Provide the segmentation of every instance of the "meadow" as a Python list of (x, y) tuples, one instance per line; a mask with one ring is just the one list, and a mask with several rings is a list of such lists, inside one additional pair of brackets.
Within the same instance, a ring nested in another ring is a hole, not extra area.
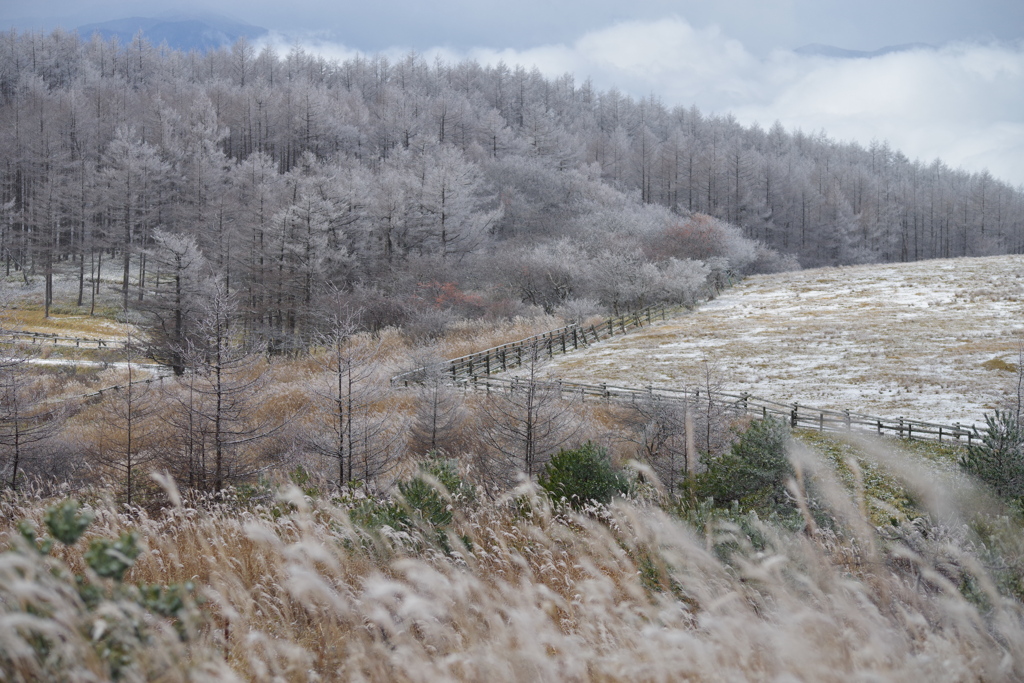
[(543, 369), (546, 375), (587, 382), (605, 382), (626, 386), (700, 387), (711, 379), (721, 390), (750, 393), (766, 399), (895, 418), (899, 417), (952, 424), (984, 424), (983, 416), (1014, 397), (1024, 331), (1024, 258), (1017, 255), (815, 269), (749, 277), (716, 299), (680, 317), (582, 351), (557, 358)]
[[(0, 496), (0, 679), (14, 681), (676, 681), (816, 680), (823, 681), (1015, 681), (1024, 678), (1024, 528), (1019, 507), (999, 499), (965, 475), (958, 463), (963, 451), (941, 445), (796, 432), (785, 445), (791, 468), (783, 510), (745, 501), (717, 505), (665, 489), (645, 463), (615, 458), (632, 483), (624, 497), (572, 507), (555, 501), (528, 480), (506, 489), (481, 476), (473, 447), (447, 456), (455, 480), (425, 475), (413, 457), (394, 473), (400, 487), (338, 486), (312, 456), (297, 456), (217, 493), (185, 488), (155, 467), (140, 504), (131, 505), (104, 478), (61, 484), (34, 478)], [(554, 360), (542, 372), (627, 384), (712, 380), (771, 396), (855, 402), (864, 410), (966, 420), (1003, 400), (1016, 371), (1019, 257), (929, 263), (945, 275), (917, 288), (918, 266), (849, 268), (753, 278), (692, 313)], [(389, 331), (374, 341), (374, 373), (381, 381), (414, 359), (451, 357), (557, 326), (551, 318), (493, 326), (464, 324), (426, 350)], [(311, 358), (274, 362), (271, 412), (296, 405), (317, 363)], [(123, 366), (66, 373), (64, 391), (123, 380)], [(617, 410), (590, 408), (589, 430), (611, 445)], [(414, 395), (400, 391), (386, 398), (395, 424), (408, 419)], [(101, 426), (99, 403), (85, 408), (71, 424)], [(276, 436), (265, 448), (289, 447)]]

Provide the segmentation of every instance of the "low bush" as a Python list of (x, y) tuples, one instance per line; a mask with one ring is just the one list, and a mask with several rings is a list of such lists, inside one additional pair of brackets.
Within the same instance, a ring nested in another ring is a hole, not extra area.
[[(214, 653), (195, 641), (205, 621), (193, 584), (131, 584), (123, 580), (141, 552), (138, 532), (125, 530), (117, 539), (93, 537), (82, 556), (89, 570), (78, 575), (56, 557), (77, 544), (93, 521), (93, 512), (70, 500), (49, 507), (42, 516), (49, 535), (39, 535), (31, 522), (23, 519), (17, 526), (20, 536), (10, 550), (0, 554), (0, 631), (4, 633), (0, 647), (0, 680), (191, 680), (197, 670), (226, 673)], [(66, 550), (51, 554), (59, 542)]]
[(1024, 500), (1024, 428), (1017, 417), (1010, 412), (997, 410), (994, 414), (986, 414), (986, 430), (980, 433), (975, 427), (975, 437), (979, 443), (970, 445), (961, 459), (961, 465), (966, 471), (979, 478), (1000, 496), (1009, 501), (1018, 503)]
[(539, 485), (556, 501), (564, 500), (572, 507), (578, 509), (590, 501), (608, 504), (615, 494), (627, 493), (628, 482), (624, 475), (614, 468), (606, 449), (588, 442), (578, 448), (568, 450), (562, 449), (545, 465), (538, 479)]
[(788, 426), (782, 421), (772, 418), (752, 422), (729, 452), (707, 463), (707, 470), (697, 475), (694, 484), (695, 493), (698, 500), (713, 499), (715, 506), (729, 507), (736, 503), (743, 509), (769, 513), (791, 508), (785, 482), (794, 474), (785, 449), (790, 438)]

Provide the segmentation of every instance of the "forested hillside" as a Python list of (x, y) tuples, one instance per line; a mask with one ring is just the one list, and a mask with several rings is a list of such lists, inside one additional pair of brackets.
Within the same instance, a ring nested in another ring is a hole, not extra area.
[(74, 274), (79, 284), (71, 305), (90, 306), (103, 285), (119, 287), (123, 306), (141, 307), (165, 335), (181, 343), (191, 300), (215, 282), (235, 298), (237, 319), (275, 348), (309, 344), (325, 303), (359, 313), (366, 329), (401, 324), (429, 335), (463, 316), (507, 317), (536, 308), (576, 316), (663, 300), (689, 301), (714, 268), (767, 271), (813, 265), (1019, 251), (1024, 240), (1024, 194), (992, 177), (913, 162), (881, 143), (867, 149), (781, 128), (744, 128), (731, 119), (596, 90), (568, 75), (551, 81), (523, 67), (428, 63), (414, 54), (394, 63), (381, 56), (335, 63), (296, 49), (284, 56), (239, 42), (230, 50), (182, 53), (137, 40), (125, 45), (58, 32), (47, 35), (10, 32), (0, 37), (0, 238), (5, 275), (46, 279), (45, 304), (53, 304), (53, 273)]

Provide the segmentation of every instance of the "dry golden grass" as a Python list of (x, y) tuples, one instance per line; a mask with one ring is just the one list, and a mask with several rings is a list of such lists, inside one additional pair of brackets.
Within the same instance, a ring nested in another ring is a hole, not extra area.
[(116, 320), (113, 315), (104, 315), (90, 316), (86, 314), (65, 314), (53, 313), (48, 317), (44, 317), (44, 311), (35, 307), (29, 308), (22, 305), (13, 305), (5, 310), (3, 322), (3, 328), (12, 330), (110, 340), (123, 340), (125, 335), (125, 324)]
[[(1024, 610), (1007, 592), (1005, 566), (1020, 567), (1024, 553), (1011, 544), (1012, 556), (994, 554), (967, 531), (977, 518), (963, 497), (945, 496), (949, 482), (908, 478), (903, 489), (876, 474), (889, 462), (881, 455), (851, 483), (818, 464), (822, 479), (837, 479), (824, 502), (840, 519), (835, 530), (795, 535), (754, 519), (701, 518), (699, 530), (641, 499), (577, 517), (554, 511), (528, 487), (503, 496), (480, 490), (476, 503), (457, 503), (445, 553), (433, 529), (370, 531), (353, 526), (348, 512), (362, 500), (304, 496), (294, 488), (283, 489), (274, 500), (239, 491), (229, 502), (200, 499), (182, 503), (170, 485), (163, 511), (124, 510), (106, 492), (85, 492), (98, 517), (86, 538), (49, 560), (27, 552), (0, 554), (0, 661), (13, 663), (3, 675), (12, 680), (104, 680), (111, 677), (95, 618), (59, 572), (86, 572), (83, 554), (89, 541), (137, 529), (146, 549), (128, 575), (128, 582), (164, 585), (192, 581), (205, 599), (199, 624), (184, 642), (168, 621), (149, 617), (148, 642), (135, 635), (125, 680), (378, 681), (575, 681), (762, 680), (1008, 681), (1024, 679)], [(296, 416), (273, 448), (297, 441), (311, 418), (305, 412), (312, 375), (323, 372), (322, 357), (270, 362), (267, 395), (250, 416), (256, 423)], [(465, 324), (437, 342), (433, 355), (451, 358), (557, 327), (559, 322), (544, 318), (501, 325)], [(349, 343), (371, 345), (377, 366), (373, 381), (381, 384), (411, 356), (409, 341), (391, 329), (374, 339), (356, 338)], [(0, 548), (14, 542), (17, 519), (41, 520), (48, 500), (11, 494), (0, 498)], [(616, 407), (579, 405), (580, 439), (610, 440), (620, 426)], [(911, 496), (939, 521), (920, 530), (909, 522), (879, 531), (889, 508), (911, 509)], [(413, 394), (382, 392), (374, 405), (401, 418), (413, 411)], [(55, 655), (39, 664), (28, 633), (35, 627), (52, 629)], [(137, 613), (128, 601), (113, 596), (102, 607), (116, 624)], [(646, 350), (671, 339), (663, 325)], [(1007, 536), (1021, 538), (1019, 522), (1006, 520)], [(817, 329), (813, 338), (829, 344), (834, 331)], [(125, 371), (110, 370), (96, 381), (121, 379)], [(79, 415), (87, 422), (98, 414), (93, 408)], [(1, 659), (21, 647), (21, 658)]]
[[(459, 504), (449, 543), (460, 551), (448, 555), (430, 540), (434, 532), (363, 532), (349, 522), (349, 504), (307, 498), (291, 488), (267, 505), (212, 504), (171, 506), (157, 516), (118, 510), (102, 500), (92, 501), (98, 517), (89, 537), (111, 537), (129, 529), (139, 530), (146, 548), (127, 581), (163, 584), (194, 580), (207, 599), (205, 623), (186, 644), (160, 636), (140, 652), (140, 672), (175, 659), (164, 680), (191, 680), (233, 675), (251, 681), (361, 680), (368, 681), (591, 681), (756, 680), (1013, 681), (1024, 675), (1024, 614), (1019, 603), (1000, 595), (977, 554), (952, 530), (935, 542), (884, 538), (854, 520), (836, 531), (796, 536), (748, 518), (746, 532), (733, 522), (709, 522), (705, 536), (646, 503), (625, 503), (581, 517), (557, 513), (527, 488), (498, 503)], [(83, 655), (73, 678), (106, 677), (86, 627), (71, 620), (65, 635), (67, 649)], [(20, 603), (10, 598), (26, 584), (0, 564), (0, 647), (9, 645)], [(25, 515), (38, 521), (45, 501), (8, 498), (3, 504), (8, 521)], [(64, 563), (80, 572), (85, 539), (61, 556)], [(75, 596), (45, 593), (56, 588), (43, 582), (36, 597), (58, 606)], [(21, 559), (21, 571), (42, 572), (41, 560)], [(856, 514), (852, 501), (830, 500), (836, 510)]]

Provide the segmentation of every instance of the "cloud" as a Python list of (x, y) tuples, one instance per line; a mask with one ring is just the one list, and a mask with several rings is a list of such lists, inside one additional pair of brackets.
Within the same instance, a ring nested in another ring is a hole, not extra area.
[(740, 121), (781, 122), (788, 127), (812, 131), (822, 130), (835, 139), (860, 141), (884, 140), (910, 157), (930, 161), (938, 157), (949, 165), (977, 172), (987, 168), (996, 176), (1016, 184), (1024, 184), (1024, 166), (1020, 152), (1024, 144), (1024, 49), (1019, 45), (984, 45), (956, 44), (933, 50), (913, 50), (870, 59), (843, 60), (776, 55), (762, 65), (770, 75), (789, 74), (779, 78), (769, 97), (760, 101), (734, 102), (730, 108)]
[[(698, 29), (680, 17), (671, 17), (653, 21), (627, 21), (586, 33), (573, 42), (551, 44), (523, 50), (483, 48), (460, 51), (440, 47), (422, 52), (427, 58), (453, 61), (468, 58), (484, 63), (535, 66), (549, 78), (572, 72), (578, 82), (589, 78), (599, 90), (614, 87), (637, 98), (653, 94), (668, 106), (694, 104), (707, 113), (733, 114), (740, 122), (767, 126), (778, 120), (789, 130), (822, 131), (834, 139), (869, 144), (872, 140), (885, 141), (908, 156), (928, 162), (938, 157), (951, 166), (978, 172), (987, 168), (996, 176), (1018, 185), (1024, 183), (1024, 45), (1019, 43), (953, 44), (937, 49), (920, 49), (868, 59), (849, 60), (800, 55), (780, 50), (759, 57), (715, 25)], [(306, 48), (334, 57), (350, 56), (354, 51), (324, 43), (304, 44)], [(397, 58), (408, 52), (396, 47), (389, 53)]]

